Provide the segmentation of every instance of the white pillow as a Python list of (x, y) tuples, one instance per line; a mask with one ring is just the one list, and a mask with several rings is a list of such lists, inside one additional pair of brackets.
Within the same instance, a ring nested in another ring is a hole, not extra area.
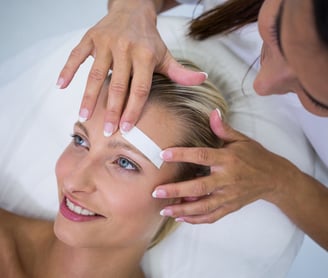
[[(70, 51), (78, 42), (86, 30), (82, 30), (70, 34), (70, 39), (58, 46), (56, 50), (40, 61), (37, 58), (38, 48), (28, 52), (35, 54), (35, 63), (24, 70), (20, 75), (1, 85), (0, 94), (1, 111), (0, 124), (2, 128), (0, 159), (0, 205), (10, 210), (27, 215), (52, 219), (58, 208), (56, 182), (54, 174), (54, 166), (57, 158), (68, 142), (72, 127), (77, 117), (80, 101), (92, 59), (88, 59), (78, 72), (69, 88), (63, 92), (55, 89), (56, 78)], [(302, 242), (303, 234), (276, 206), (260, 200), (251, 204), (211, 225), (195, 225), (183, 224), (172, 234), (146, 254), (142, 263), (147, 277), (162, 278), (186, 277), (190, 278), (203, 276), (207, 278), (216, 277), (258, 277), (273, 278), (285, 276)], [(245, 95), (241, 92), (242, 80), (248, 67), (216, 37), (205, 42), (195, 42), (184, 38), (186, 19), (162, 17), (158, 19), (159, 30), (172, 51), (177, 56), (190, 59), (201, 66), (223, 92), (230, 105), (230, 122), (232, 126), (257, 140), (272, 151), (284, 156), (308, 173), (313, 173), (313, 163), (314, 155), (300, 128), (289, 115), (288, 107), (277, 97), (259, 97), (253, 92), (251, 83), (255, 72), (250, 73), (244, 86)], [(14, 67), (19, 67), (24, 58), (24, 54), (15, 59)], [(57, 39), (62, 42), (62, 38)]]

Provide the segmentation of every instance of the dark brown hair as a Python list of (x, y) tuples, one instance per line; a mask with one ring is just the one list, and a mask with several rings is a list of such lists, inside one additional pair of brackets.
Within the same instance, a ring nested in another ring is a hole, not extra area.
[(259, 11), (264, 1), (265, 0), (229, 0), (224, 3), (204, 13), (198, 17), (192, 20), (189, 31), (189, 35), (195, 39), (202, 40), (217, 34), (228, 33), (235, 30), (240, 28), (250, 23), (256, 22), (258, 17)]

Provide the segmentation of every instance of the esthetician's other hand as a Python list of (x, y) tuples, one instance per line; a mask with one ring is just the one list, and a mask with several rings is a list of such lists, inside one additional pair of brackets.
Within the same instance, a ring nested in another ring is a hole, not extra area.
[[(138, 120), (148, 96), (154, 71), (167, 76), (175, 82), (187, 85), (196, 85), (202, 83), (206, 78), (205, 74), (191, 71), (184, 68), (173, 58), (160, 36), (156, 27), (157, 14), (155, 5), (152, 0), (113, 0), (109, 2), (108, 14), (86, 33), (79, 44), (73, 49), (65, 65), (60, 74), (57, 85), (61, 88), (67, 87), (80, 66), (88, 56), (92, 55), (95, 59), (89, 74), (80, 110), (80, 117), (85, 119), (90, 118), (95, 106), (100, 89), (108, 73), (109, 69), (113, 69), (112, 78), (108, 93), (107, 111), (104, 119), (105, 123), (104, 128), (107, 135), (113, 132), (120, 126), (124, 130), (128, 131)], [(129, 80), (132, 75), (132, 80), (129, 97), (126, 108), (123, 113), (123, 108), (129, 89)]]
[(228, 214), (237, 210), (254, 201), (262, 199), (272, 203), (279, 208), (301, 229), (321, 246), (328, 250), (328, 224), (327, 220), (328, 206), (328, 188), (310, 176), (301, 171), (289, 161), (267, 150), (257, 142), (238, 132), (222, 122), (216, 111), (211, 114), (211, 126), (214, 133), (225, 141), (224, 147), (219, 149), (201, 148), (173, 148), (165, 150), (162, 157), (167, 161), (176, 162), (181, 161), (211, 166), (211, 172), (209, 176), (199, 178), (189, 181), (158, 186), (152, 195), (157, 198), (183, 198), (185, 202), (167, 207), (160, 214), (174, 217), (178, 221), (188, 222), (193, 224), (202, 223), (213, 223)]
[(185, 201), (178, 205), (166, 207), (161, 213), (175, 218), (179, 221), (183, 221), (195, 224), (200, 223), (211, 223), (216, 221), (226, 215), (237, 210), (246, 205), (258, 199), (264, 199), (272, 202), (276, 202), (283, 191), (283, 187), (289, 184), (293, 184), (292, 179), (296, 177), (300, 171), (287, 160), (272, 153), (267, 150), (258, 143), (244, 135), (234, 130), (226, 124), (222, 122), (215, 110), (211, 116), (211, 129), (221, 138), (225, 141), (224, 147), (219, 149), (203, 148), (171, 148), (164, 151), (163, 156), (166, 161), (181, 161), (194, 163), (211, 166), (211, 175), (199, 178), (189, 181), (158, 186), (153, 194), (157, 198), (176, 198), (180, 197), (185, 198)]

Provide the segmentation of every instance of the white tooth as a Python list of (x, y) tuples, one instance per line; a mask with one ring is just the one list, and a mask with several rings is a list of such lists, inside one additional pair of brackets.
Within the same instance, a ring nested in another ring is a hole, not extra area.
[(74, 212), (78, 214), (89, 216), (93, 216), (96, 215), (96, 214), (86, 209), (79, 206), (75, 205), (67, 198), (66, 199), (66, 204), (69, 209)]
[(75, 206), (74, 208), (74, 212), (78, 213), (76, 214), (81, 214), (82, 208), (78, 206)]
[(82, 215), (86, 215), (86, 216), (90, 215), (94, 215), (95, 214), (91, 212), (86, 209), (82, 209), (81, 212)]

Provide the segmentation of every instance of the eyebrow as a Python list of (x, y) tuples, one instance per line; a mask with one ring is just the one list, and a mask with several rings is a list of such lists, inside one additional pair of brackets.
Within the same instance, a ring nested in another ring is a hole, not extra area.
[(281, 26), (283, 10), (284, 4), (283, 6), (284, 1), (281, 1), (278, 11), (277, 15), (276, 15), (274, 24), (275, 26), (276, 33), (276, 37), (279, 49), (284, 57), (284, 53), (281, 42)]
[[(132, 145), (127, 143), (116, 140), (112, 141), (110, 141), (107, 146), (110, 148), (122, 148), (126, 150), (131, 151), (136, 154), (143, 157), (145, 159), (151, 163), (153, 162), (148, 158), (145, 155)], [(87, 129), (83, 124), (78, 121), (78, 122), (75, 123), (75, 126), (79, 127), (86, 135), (88, 138), (89, 136), (89, 134)]]

